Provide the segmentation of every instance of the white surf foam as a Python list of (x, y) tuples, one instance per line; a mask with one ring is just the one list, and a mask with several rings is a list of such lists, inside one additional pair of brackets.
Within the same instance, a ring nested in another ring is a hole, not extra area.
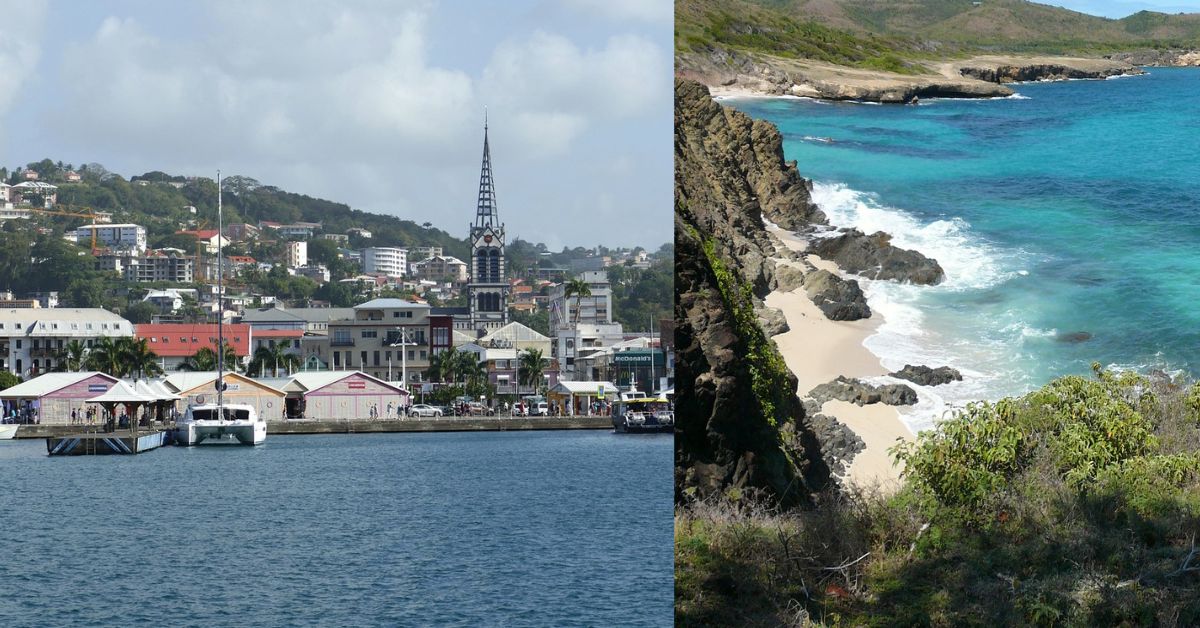
[[(925, 221), (904, 210), (882, 204), (875, 195), (858, 191), (839, 183), (814, 183), (812, 196), (833, 225), (857, 228), (869, 234), (879, 230), (891, 234), (893, 244), (935, 258), (946, 272), (946, 280), (934, 287), (859, 279), (871, 308), (881, 314), (884, 322), (864, 343), (889, 371), (899, 370), (906, 364), (954, 367), (964, 374), (964, 381), (933, 387), (915, 387), (921, 400), (916, 406), (901, 409), (902, 418), (913, 432), (930, 427), (934, 421), (973, 400), (992, 400), (1018, 391), (1024, 376), (1010, 358), (1027, 337), (1041, 338), (1057, 332), (1035, 329), (1022, 321), (1019, 312), (1005, 312), (1004, 320), (984, 321), (967, 336), (960, 330), (935, 329), (922, 298), (940, 293), (986, 290), (1021, 275), (1017, 269), (1025, 266), (1021, 251), (1003, 251), (971, 231), (969, 223), (959, 217)], [(813, 235), (830, 238), (838, 232), (831, 230)]]

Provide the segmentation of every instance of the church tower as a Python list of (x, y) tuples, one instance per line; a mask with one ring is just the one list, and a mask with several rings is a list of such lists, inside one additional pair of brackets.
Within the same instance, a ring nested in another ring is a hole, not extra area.
[(504, 225), (499, 222), (490, 159), (486, 115), (483, 154), (475, 222), (470, 227), (471, 256), (469, 262), (470, 282), (467, 287), (471, 330), (489, 332), (508, 323), (508, 303), (509, 285), (506, 278), (505, 259), (505, 238)]

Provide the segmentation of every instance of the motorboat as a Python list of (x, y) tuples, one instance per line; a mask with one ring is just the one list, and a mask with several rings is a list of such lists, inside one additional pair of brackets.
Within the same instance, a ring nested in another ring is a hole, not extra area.
[(670, 432), (674, 430), (674, 413), (670, 403), (665, 397), (641, 397), (635, 398), (623, 399), (614, 405), (612, 419), (614, 428), (617, 432), (632, 433)]
[(0, 440), (9, 440), (14, 438), (20, 425), (16, 424), (0, 424)]

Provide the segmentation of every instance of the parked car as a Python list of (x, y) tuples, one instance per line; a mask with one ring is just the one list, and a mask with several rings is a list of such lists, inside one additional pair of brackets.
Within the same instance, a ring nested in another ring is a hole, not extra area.
[(540, 402), (535, 404), (530, 404), (529, 409), (529, 416), (549, 416), (549, 404), (545, 402)]
[(496, 413), (494, 409), (478, 402), (473, 402), (466, 405), (466, 413), (472, 416), (492, 416)]
[(443, 411), (436, 407), (425, 404), (415, 404), (409, 408), (409, 417), (439, 417), (443, 416)]

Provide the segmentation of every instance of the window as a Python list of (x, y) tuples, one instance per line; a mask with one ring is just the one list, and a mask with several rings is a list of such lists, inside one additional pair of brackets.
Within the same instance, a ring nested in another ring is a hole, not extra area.
[(386, 353), (385, 351), (385, 359), (390, 363), (392, 359), (392, 353), (391, 351), (387, 351)]
[(424, 360), (427, 359), (427, 351), (425, 350), (421, 350), (419, 351), (420, 357), (420, 359)]
[(341, 367), (341, 353), (334, 350), (333, 355), (333, 363), (334, 367)]
[(407, 353), (407, 359), (412, 360), (416, 359), (415, 358), (415, 351), (413, 350), (408, 350)]
[(373, 365), (376, 366), (380, 366), (380, 352), (378, 351), (374, 351), (373, 354)]
[(18, 338), (15, 342), (15, 346), (18, 350), (22, 348), (22, 340)]
[(361, 338), (377, 338), (377, 330), (361, 330)]
[(398, 311), (394, 311), (393, 314), (393, 318), (399, 318), (400, 316), (400, 312)]

